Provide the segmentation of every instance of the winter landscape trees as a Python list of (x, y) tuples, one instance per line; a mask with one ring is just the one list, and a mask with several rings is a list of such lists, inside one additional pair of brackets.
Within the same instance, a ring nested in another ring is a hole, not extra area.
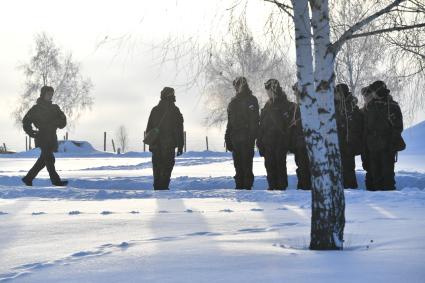
[(63, 50), (57, 46), (52, 37), (45, 33), (40, 33), (35, 36), (35, 49), (29, 61), (19, 66), (25, 77), (24, 89), (19, 101), (18, 105), (13, 114), (17, 125), (21, 125), (22, 117), (32, 105), (38, 96), (42, 86), (49, 85), (55, 89), (54, 102), (58, 104), (63, 110), (72, 125), (84, 111), (90, 108), (93, 104), (93, 99), (90, 92), (93, 86), (91, 80), (83, 76), (81, 72), (80, 64), (74, 60), (71, 52), (64, 54)]

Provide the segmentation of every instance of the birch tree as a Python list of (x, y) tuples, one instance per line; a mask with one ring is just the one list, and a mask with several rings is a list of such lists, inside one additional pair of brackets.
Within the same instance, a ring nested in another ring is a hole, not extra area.
[(53, 98), (53, 102), (59, 105), (66, 115), (68, 120), (68, 125), (72, 126), (83, 112), (91, 107), (93, 103), (93, 99), (90, 92), (93, 86), (90, 79), (84, 77), (81, 73), (80, 64), (73, 59), (72, 53), (64, 54), (62, 50), (55, 44), (53, 38), (44, 33), (40, 33), (35, 36), (35, 50), (28, 63), (19, 66), (25, 77), (24, 90), (20, 97), (18, 105), (13, 114), (17, 125), (21, 125), (22, 118), (29, 109), (35, 102), (39, 95), (40, 90), (42, 86), (47, 85), (52, 86), (55, 90), (55, 94)]
[(312, 212), (310, 249), (342, 249), (345, 221), (345, 205), (344, 192), (342, 184), (341, 164), (336, 125), (335, 121), (333, 96), (335, 75), (334, 70), (337, 55), (345, 42), (351, 39), (374, 35), (387, 32), (398, 31), (425, 27), (425, 21), (402, 26), (385, 27), (369, 32), (362, 32), (362, 29), (398, 8), (406, 0), (399, 0), (391, 1), (374, 13), (362, 19), (353, 25), (348, 27), (336, 41), (330, 42), (329, 0), (291, 0), (290, 4), (269, 0), (276, 5), (293, 19), (295, 27), (296, 60), (298, 81), (297, 88), (300, 104), (302, 124), (310, 160), (312, 176)]
[(129, 142), (128, 132), (125, 126), (123, 125), (121, 125), (117, 130), (116, 135), (116, 139), (117, 139), (120, 146), (121, 150), (123, 153), (126, 152), (126, 151), (128, 147), (128, 140)]

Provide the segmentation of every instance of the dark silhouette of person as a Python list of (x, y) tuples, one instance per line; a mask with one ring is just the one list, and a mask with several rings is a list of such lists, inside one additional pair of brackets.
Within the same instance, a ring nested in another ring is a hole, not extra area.
[[(312, 186), (311, 182), (311, 178), (310, 163), (305, 140), (305, 136), (303, 130), (300, 109), (297, 104), (295, 114), (295, 124), (292, 129), (291, 138), (290, 151), (294, 153), (294, 160), (297, 167), (296, 171), (297, 179), (297, 189), (302, 190), (311, 190)], [(298, 100), (300, 95), (298, 94), (297, 84), (294, 84), (292, 88)]]
[(66, 125), (67, 122), (65, 114), (61, 110), (58, 105), (52, 103), (52, 98), (54, 94), (54, 89), (50, 86), (43, 86), (40, 92), (40, 96), (37, 100), (37, 103), (26, 114), (23, 119), (23, 129), (29, 136), (35, 139), (35, 146), (40, 148), (41, 152), (40, 156), (34, 165), (22, 180), (27, 186), (31, 186), (34, 179), (43, 168), (46, 167), (53, 185), (58, 186), (66, 186), (69, 182), (61, 180), (55, 169), (55, 159), (54, 152), (57, 152), (58, 146), (58, 142), (56, 132), (58, 128), (63, 129)]
[[(152, 109), (150, 114), (146, 130), (146, 133), (157, 127), (159, 130), (159, 134), (158, 138), (153, 144), (149, 145), (149, 149), (152, 153), (152, 159), (154, 183), (153, 184), (154, 190), (168, 190), (172, 171), (175, 164), (175, 155), (180, 156), (183, 152), (184, 140), (183, 117), (179, 109), (175, 104), (176, 101), (174, 88), (169, 87), (165, 87), (161, 92), (161, 98), (159, 104)], [(177, 147), (177, 154), (174, 152)]]
[(395, 190), (395, 176), (394, 167), (396, 160), (397, 151), (403, 150), (405, 146), (401, 136), (403, 129), (403, 119), (400, 107), (392, 98), (386, 84), (382, 81), (376, 81), (369, 86), (373, 99), (368, 103), (364, 113), (366, 146), (369, 155), (368, 162), (369, 171), (371, 175), (371, 184), (368, 190)]
[(355, 156), (361, 154), (362, 150), (363, 120), (362, 114), (357, 104), (357, 98), (354, 97), (346, 84), (338, 84), (335, 88), (335, 92), (334, 96), (335, 100), (335, 109), (339, 146), (341, 158), (343, 181), (344, 188), (348, 189), (349, 188), (354, 189), (358, 187), (355, 171)]
[(232, 154), (236, 173), (234, 177), (236, 185), (236, 189), (244, 189), (249, 190), (252, 188), (254, 180), (253, 170), (253, 162), (255, 142), (258, 134), (259, 122), (259, 107), (257, 98), (252, 93), (245, 77), (237, 77), (233, 82), (236, 93), (229, 104), (227, 109), (228, 119), (225, 136), (226, 147)]
[(257, 141), (257, 145), (260, 155), (264, 157), (267, 174), (268, 190), (286, 190), (288, 183), (286, 159), (290, 144), (292, 129), (294, 122), (296, 107), (295, 103), (289, 101), (286, 94), (282, 89), (279, 83), (276, 79), (269, 79), (265, 84), (265, 88), (267, 92), (269, 99), (261, 111), (260, 118), (259, 133)]

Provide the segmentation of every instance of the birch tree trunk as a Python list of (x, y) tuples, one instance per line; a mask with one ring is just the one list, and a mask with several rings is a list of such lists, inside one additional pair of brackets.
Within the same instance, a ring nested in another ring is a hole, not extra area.
[[(343, 234), (345, 223), (345, 207), (344, 192), (342, 182), (341, 165), (333, 99), (335, 54), (328, 48), (331, 44), (330, 38), (328, 0), (291, 0), (293, 4), (296, 46), (296, 56), (299, 98), (302, 122), (310, 163), (312, 178), (312, 209), (310, 249), (319, 250), (343, 249)], [(310, 21), (309, 3), (310, 5), (312, 16)], [(314, 51), (311, 45), (314, 41)]]

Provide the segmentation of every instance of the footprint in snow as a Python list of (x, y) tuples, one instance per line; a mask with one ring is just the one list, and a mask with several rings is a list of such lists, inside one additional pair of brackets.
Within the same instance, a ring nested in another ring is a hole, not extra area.
[(0, 215), (7, 215), (8, 213), (1, 211), (0, 210)]
[(186, 209), (185, 212), (188, 213), (193, 213), (193, 210), (191, 209)]
[(285, 223), (280, 223), (272, 225), (274, 227), (281, 227), (294, 226), (300, 224), (297, 222), (283, 222)]
[(110, 211), (109, 211), (103, 211), (99, 214), (105, 215), (109, 215), (114, 213)]
[(222, 212), (230, 213), (235, 212), (233, 210), (229, 209), (224, 209), (222, 210), (219, 211)]
[(265, 232), (269, 230), (266, 228), (244, 228), (246, 229), (242, 229), (238, 230), (238, 232), (249, 233), (254, 233)]
[(252, 208), (251, 211), (258, 212), (264, 211), (264, 209), (258, 208)]
[(282, 208), (278, 208), (275, 210), (289, 210), (287, 208), (283, 207)]
[(162, 210), (158, 211), (158, 213), (169, 213), (169, 211), (165, 210)]
[(132, 214), (139, 214), (141, 212), (137, 211), (132, 211), (128, 213)]
[(223, 234), (220, 233), (210, 232), (204, 231), (206, 232), (198, 232), (186, 234), (186, 236), (218, 236)]
[(33, 217), (34, 216), (47, 214), (44, 212), (32, 212)]
[(79, 211), (71, 211), (67, 214), (72, 215), (78, 215), (82, 213)]

